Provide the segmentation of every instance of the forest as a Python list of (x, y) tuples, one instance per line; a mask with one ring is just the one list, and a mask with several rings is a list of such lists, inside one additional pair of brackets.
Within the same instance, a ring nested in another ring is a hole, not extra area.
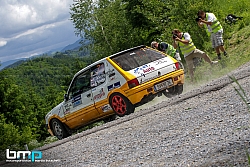
[[(162, 41), (172, 43), (172, 30), (177, 28), (184, 32), (189, 32), (197, 48), (207, 51), (208, 53), (215, 54), (211, 46), (210, 40), (205, 31), (198, 26), (195, 20), (198, 10), (202, 10), (214, 13), (224, 28), (225, 47), (230, 47), (230, 38), (236, 32), (250, 25), (250, 0), (244, 0), (233, 1), (229, 0), (211, 0), (207, 1), (189, 0), (179, 0), (175, 1), (165, 0), (101, 0), (103, 1), (90, 0), (82, 1), (80, 0), (73, 3), (70, 8), (71, 21), (75, 28), (76, 35), (91, 41), (88, 46), (84, 46), (78, 51), (87, 50), (88, 55), (76, 54), (69, 51), (55, 53), (51, 56), (46, 55), (42, 55), (37, 58), (26, 61), (17, 66), (13, 66), (0, 71), (0, 126), (1, 130), (0, 139), (0, 158), (4, 159), (6, 149), (23, 150), (23, 146), (26, 142), (31, 147), (32, 143), (43, 143), (49, 137), (49, 133), (46, 131), (44, 117), (50, 110), (63, 100), (63, 97), (74, 74), (87, 65), (97, 60), (128, 48), (140, 45), (145, 45), (149, 46), (152, 41)], [(243, 17), (243, 20), (232, 26), (225, 22), (225, 17), (231, 13)], [(32, 147), (40, 146), (39, 144)]]

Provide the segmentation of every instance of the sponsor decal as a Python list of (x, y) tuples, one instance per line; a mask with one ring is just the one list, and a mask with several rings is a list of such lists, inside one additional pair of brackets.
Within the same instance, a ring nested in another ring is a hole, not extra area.
[(146, 73), (151, 72), (149, 71), (154, 71), (156, 69), (154, 67), (150, 67), (146, 69), (143, 69), (143, 72)]
[(108, 91), (110, 91), (121, 86), (120, 81), (119, 81), (115, 83), (111, 85), (110, 85), (106, 88), (108, 88)]
[(107, 87), (109, 92), (111, 90), (114, 89), (113, 85), (114, 84), (110, 85)]
[(165, 60), (159, 59), (161, 60), (156, 60), (155, 63), (155, 65), (160, 65), (158, 64), (166, 63), (168, 61), (164, 59)]
[(115, 74), (116, 76), (114, 69), (110, 70), (107, 72), (108, 78), (109, 76), (109, 81), (111, 81), (115, 79)]
[(66, 115), (70, 113), (70, 106), (68, 102), (65, 106), (64, 105), (65, 110), (64, 114)]
[(101, 108), (103, 112), (106, 112), (112, 110), (111, 106), (108, 104), (101, 107)]
[(120, 80), (119, 82), (114, 83), (114, 88), (117, 88), (121, 86), (120, 84)]
[(72, 100), (73, 106), (74, 107), (75, 107), (81, 104), (82, 104), (81, 95), (81, 94), (75, 97), (74, 96)]
[(154, 67), (150, 67), (150, 65), (146, 65), (148, 64), (144, 65), (135, 69), (134, 68), (134, 73), (137, 74), (141, 74), (142, 76), (143, 73), (147, 73), (151, 71), (154, 71), (156, 69)]
[(91, 78), (91, 87), (94, 87), (99, 85), (103, 83), (104, 81), (105, 83), (106, 75), (104, 74), (100, 74), (96, 75), (92, 77)]
[(98, 94), (94, 96), (94, 100), (96, 100), (102, 98), (105, 94), (104, 90), (103, 89), (102, 87), (99, 93), (100, 94)]
[(145, 64), (147, 65), (140, 66), (142, 67), (136, 67), (138, 68), (134, 69), (134, 73), (137, 74), (135, 73), (140, 74), (142, 70), (149, 67), (149, 65)]
[(64, 114), (66, 115), (70, 113), (70, 109), (69, 108), (65, 110)]

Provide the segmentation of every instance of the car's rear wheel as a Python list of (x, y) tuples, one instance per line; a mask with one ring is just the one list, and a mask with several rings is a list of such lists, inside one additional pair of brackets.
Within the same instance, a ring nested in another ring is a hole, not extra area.
[(69, 136), (69, 134), (63, 125), (60, 121), (56, 119), (52, 119), (51, 121), (51, 125), (53, 133), (56, 137), (60, 140)]
[(163, 91), (163, 93), (166, 97), (170, 98), (174, 96), (179, 95), (183, 92), (183, 85), (177, 85), (172, 87), (171, 87), (166, 90)]
[(125, 97), (122, 95), (118, 93), (115, 93), (111, 95), (110, 100), (110, 105), (115, 113), (119, 116), (122, 117), (122, 116), (127, 115), (134, 112), (135, 108), (133, 104)]

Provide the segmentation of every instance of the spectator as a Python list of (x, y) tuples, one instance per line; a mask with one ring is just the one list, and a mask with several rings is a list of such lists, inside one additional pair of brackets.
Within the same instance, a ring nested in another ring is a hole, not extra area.
[(174, 48), (177, 48), (179, 46), (181, 51), (183, 54), (186, 61), (189, 74), (192, 82), (194, 81), (193, 62), (193, 58), (198, 57), (198, 58), (202, 58), (211, 65), (218, 63), (218, 61), (211, 61), (210, 57), (204, 52), (196, 48), (193, 42), (192, 41), (191, 36), (186, 32), (187, 33), (182, 33), (180, 30), (176, 29), (174, 29), (172, 33), (173, 33), (173, 44)]
[(227, 52), (225, 51), (223, 39), (223, 29), (220, 23), (217, 19), (213, 13), (205, 13), (204, 11), (200, 10), (197, 14), (199, 19), (198, 20), (198, 25), (201, 27), (205, 26), (207, 33), (209, 33), (209, 34), (211, 38), (212, 46), (215, 50), (217, 54), (219, 60), (221, 60), (221, 55), (220, 51), (222, 51), (224, 54), (224, 56), (227, 56)]
[(182, 68), (184, 68), (183, 64), (182, 64), (180, 55), (176, 49), (171, 45), (165, 42), (157, 43), (159, 42), (154, 41), (151, 43), (151, 47), (158, 50), (163, 52), (169, 55), (177, 60), (180, 64)]

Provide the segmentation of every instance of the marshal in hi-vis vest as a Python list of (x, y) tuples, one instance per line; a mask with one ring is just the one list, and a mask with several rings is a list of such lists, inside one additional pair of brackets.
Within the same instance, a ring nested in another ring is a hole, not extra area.
[[(193, 42), (192, 41), (191, 37), (188, 45), (187, 43), (187, 45), (181, 42), (178, 42), (180, 49), (183, 55), (188, 55), (186, 54), (190, 53), (196, 49), (196, 48)], [(182, 35), (182, 40), (185, 40), (183, 33)]]
[[(212, 30), (212, 33), (215, 33), (222, 29), (222, 27), (220, 23), (215, 16), (215, 21), (211, 23), (213, 24), (209, 26), (211, 27)], [(207, 34), (210, 36), (210, 32), (208, 30), (208, 25), (204, 24), (204, 25), (206, 29)], [(206, 20), (208, 20), (208, 13), (206, 13)]]
[[(164, 42), (161, 42), (159, 45), (160, 48), (159, 49), (163, 51), (167, 54), (171, 56), (172, 57), (174, 57), (176, 53), (176, 49), (171, 45)], [(163, 47), (162, 49), (163, 46), (161, 45), (167, 46), (166, 51)]]

